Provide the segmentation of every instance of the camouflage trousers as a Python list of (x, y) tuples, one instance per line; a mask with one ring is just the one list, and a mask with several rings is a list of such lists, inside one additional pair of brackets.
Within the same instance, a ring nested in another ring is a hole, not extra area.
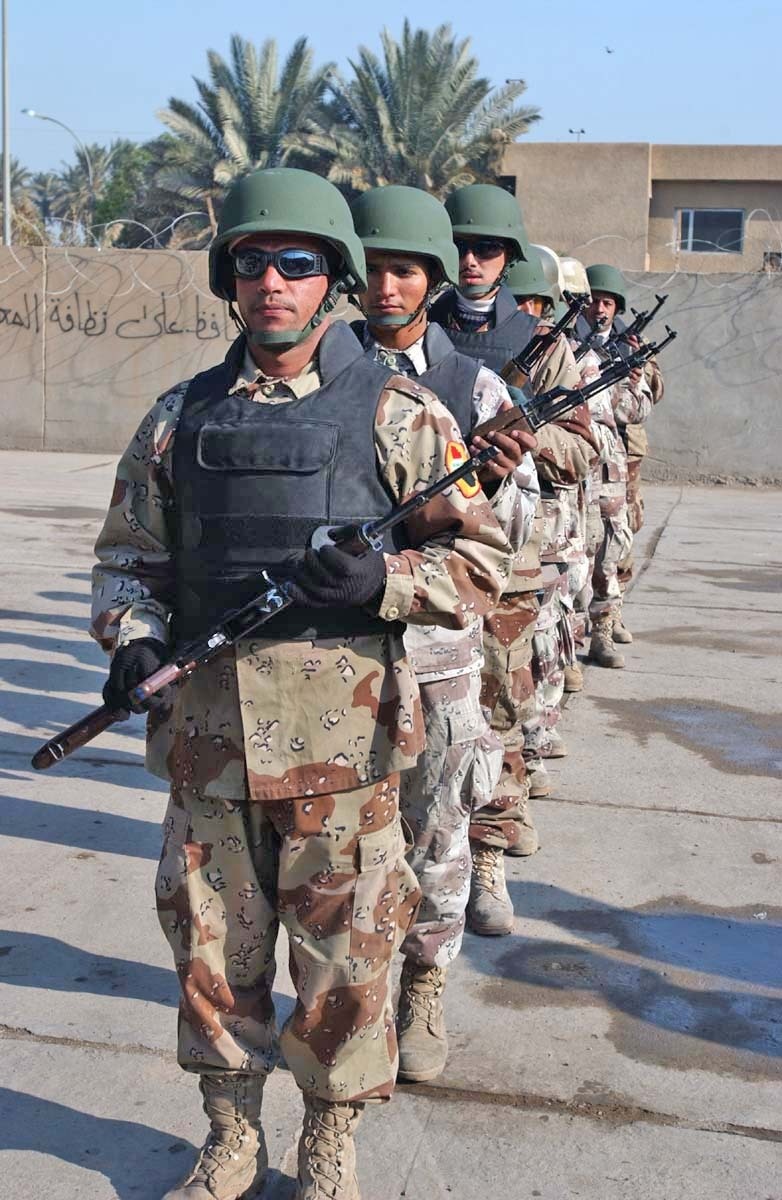
[(258, 803), (245, 800), (206, 799), (190, 789), (172, 792), (164, 823), (164, 843), (156, 881), (158, 917), (172, 950), (180, 984), (178, 1060), (186, 1070), (267, 1074), (277, 1062), (278, 1050), (272, 989), (275, 970), (275, 943), (280, 920), (288, 930), (291, 974), (296, 992), (296, 1003), (278, 1043), (299, 1088), (323, 1099), (386, 1099), (393, 1091), (397, 1060), (390, 978), (391, 961), (414, 917), (420, 895), (414, 874), (407, 864), (399, 811), (398, 774), (354, 791)]
[(596, 551), (592, 576), (592, 594), (589, 604), (589, 615), (592, 620), (620, 611), (622, 594), (618, 578), (619, 563), (630, 554), (632, 546), (632, 534), (628, 520), (625, 482), (607, 482), (602, 483), (599, 500), (603, 529), (602, 539)]
[(506, 849), (519, 841), (525, 820), (528, 795), (522, 723), (532, 712), (534, 689), (531, 666), (533, 634), (539, 606), (534, 592), (520, 592), (503, 595), (494, 611), (484, 619), (484, 665), (481, 700), (490, 721), (490, 732), (478, 740), (473, 775), (472, 815), (469, 832), (470, 840), (478, 844)]
[[(643, 460), (643, 456), (628, 455), (627, 463), (628, 467), (627, 497), (628, 519), (629, 526), (633, 534), (637, 533), (644, 525), (644, 504), (641, 489), (641, 472)], [(634, 561), (631, 547), (630, 551), (620, 562), (618, 568), (618, 580), (622, 593), (632, 580), (634, 568)]]
[(564, 691), (564, 669), (574, 658), (568, 608), (565, 599), (567, 592), (567, 573), (563, 565), (559, 584), (548, 588), (536, 622), (532, 643), (532, 672), (534, 684), (534, 712), (523, 723), (525, 754), (528, 762), (539, 758), (561, 716), (560, 706)]
[(471, 873), (471, 857), (468, 837), (476, 757), (476, 738), (489, 732), (480, 702), (481, 674), (477, 667), (471, 672), (442, 680), (419, 683), (426, 734), (426, 748), (415, 767), (403, 773), (400, 798), (401, 814), (411, 829), (413, 844), (407, 859), (418, 880), (422, 898), (418, 914), (402, 945), (402, 954), (421, 965), (445, 967), (458, 956), (463, 937)]

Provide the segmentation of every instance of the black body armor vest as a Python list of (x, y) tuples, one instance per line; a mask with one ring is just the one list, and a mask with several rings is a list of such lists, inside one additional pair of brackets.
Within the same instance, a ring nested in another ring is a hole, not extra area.
[(457, 351), (470, 357), (482, 360), (487, 367), (499, 374), (508, 363), (525, 348), (535, 333), (539, 322), (538, 318), (518, 310), (515, 298), (510, 290), (504, 285), (498, 290), (493, 309), (487, 315), (487, 320), (495, 319), (493, 328), (481, 333), (459, 330), (452, 327), (450, 319), (454, 311), (454, 294), (453, 289), (436, 301), (430, 310), (430, 319), (442, 325)]
[[(248, 602), (260, 589), (258, 573), (267, 568), (279, 582), (289, 578), (317, 526), (364, 522), (388, 515), (395, 503), (378, 475), (374, 435), (378, 402), (392, 372), (369, 360), (346, 324), (339, 322), (326, 332), (318, 347), (321, 387), (307, 396), (277, 404), (260, 403), (240, 394), (228, 395), (245, 355), (245, 337), (236, 340), (223, 363), (194, 377), (187, 391), (174, 442), (173, 459), (177, 595), (175, 613), (176, 640), (202, 635), (227, 610)], [(260, 636), (300, 639), (389, 631), (389, 624), (359, 608), (310, 610), (295, 606), (269, 620)]]
[[(421, 384), (430, 389), (447, 408), (457, 422), (463, 438), (467, 440), (474, 423), (472, 405), (476, 382), (481, 362), (456, 351), (448, 334), (437, 323), (429, 323), (424, 336), (424, 352), (429, 366), (424, 373), (415, 377)], [(357, 337), (364, 344), (366, 321), (356, 321), (350, 325)], [(371, 357), (375, 356), (374, 342), (366, 352)]]

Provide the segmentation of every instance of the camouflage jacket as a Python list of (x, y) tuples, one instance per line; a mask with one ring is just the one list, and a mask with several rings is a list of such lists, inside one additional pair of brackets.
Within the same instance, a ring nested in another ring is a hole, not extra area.
[[(424, 744), (417, 684), (397, 630), (399, 621), (463, 629), (494, 605), (508, 577), (512, 551), (482, 491), (457, 484), (417, 512), (406, 525), (411, 549), (386, 556), (387, 577), (378, 613), (390, 623), (388, 634), (297, 642), (250, 636), (194, 673), (176, 692), (172, 711), (148, 722), (147, 765), (152, 772), (208, 796), (262, 800), (323, 794), (363, 786), (413, 764)], [(106, 650), (146, 635), (167, 641), (174, 568), (169, 516), (174, 504), (172, 449), (188, 382), (184, 381), (162, 396), (144, 419), (119, 464), (112, 501), (95, 549), (99, 561), (93, 572), (93, 635)], [(454, 451), (464, 452), (453, 418), (428, 390), (401, 375), (388, 381), (378, 405), (374, 441), (378, 472), (393, 498), (399, 502), (446, 474)], [(296, 378), (275, 381), (262, 377), (248, 356), (231, 392), (260, 383), (247, 402), (284, 403), (320, 387), (316, 359)]]
[[(480, 618), (463, 630), (450, 630), (435, 626), (411, 625), (405, 630), (404, 641), (420, 683), (449, 678), (481, 667), (483, 662), (482, 622)], [(505, 532), (514, 551), (519, 552), (529, 539), (540, 493), (535, 466), (531, 455), (526, 453), (519, 468), (501, 484), (490, 500), (494, 515)], [(472, 425), (477, 425), (513, 405), (505, 383), (493, 372), (482, 366), (477, 373), (472, 400)], [(368, 349), (373, 347), (376, 359), (409, 377), (421, 376), (428, 368), (423, 336), (404, 351), (389, 351), (372, 340), (368, 325), (364, 332), (364, 343)]]

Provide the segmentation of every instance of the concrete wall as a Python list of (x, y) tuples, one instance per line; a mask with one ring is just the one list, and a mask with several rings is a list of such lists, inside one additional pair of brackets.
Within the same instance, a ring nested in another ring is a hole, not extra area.
[(646, 478), (662, 480), (717, 481), (782, 485), (782, 275), (701, 275), (680, 273), (671, 275), (649, 274), (634, 277), (628, 296), (634, 308), (649, 308), (655, 293), (669, 293), (669, 300), (646, 336), (661, 335), (665, 321), (678, 331), (679, 336), (660, 358), (667, 390), (664, 399), (648, 420), (651, 451), (643, 471)]
[[(223, 359), (234, 332), (224, 307), (209, 294), (205, 253), (37, 250), (0, 248), (0, 448), (120, 452), (157, 395), (176, 382)], [(633, 274), (630, 297), (636, 307), (648, 307), (655, 290), (671, 293), (664, 314), (681, 335), (663, 359), (668, 394), (649, 424), (652, 452), (646, 474), (659, 478), (705, 480), (724, 478), (758, 482), (782, 482), (782, 276), (756, 274), (741, 276), (653, 275)]]
[[(683, 180), (654, 180), (649, 215), (649, 269), (653, 271), (681, 270), (701, 273), (706, 272), (735, 273), (757, 270), (763, 262), (764, 252), (769, 249), (782, 250), (782, 181), (774, 183), (755, 180), (733, 180), (705, 181), (697, 179)], [(742, 209), (745, 215), (743, 248), (740, 253), (699, 253), (678, 251), (678, 210), (684, 208), (719, 209)]]
[[(516, 178), (516, 190), (532, 239), (590, 264), (608, 260), (624, 270), (681, 270), (722, 273), (762, 269), (765, 251), (782, 251), (782, 146), (725, 146), (661, 145), (645, 143), (520, 143), (509, 146), (503, 161), (503, 174)], [(723, 208), (743, 209), (746, 215), (745, 243), (742, 254), (677, 254), (676, 210), (682, 208)]]
[(503, 174), (516, 176), (516, 194), (523, 211), (528, 231), (534, 241), (544, 243), (559, 253), (575, 255), (587, 264), (610, 261), (626, 269), (646, 270), (650, 186), (649, 181), (650, 145), (646, 143), (529, 143), (510, 145), (503, 159)]
[(222, 360), (233, 337), (233, 326), (224, 307), (208, 292), (207, 257), (199, 252), (62, 250), (2, 247), (0, 259), (0, 448), (96, 451), (116, 450), (126, 443), (156, 396), (179, 380)]

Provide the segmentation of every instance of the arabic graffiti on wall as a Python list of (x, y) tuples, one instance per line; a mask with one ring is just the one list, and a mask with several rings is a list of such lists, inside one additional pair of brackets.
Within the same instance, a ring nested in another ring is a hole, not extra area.
[[(189, 295), (174, 305), (162, 291), (156, 300), (142, 303), (133, 316), (126, 315), (127, 306), (123, 306), (120, 314), (112, 316), (109, 305), (94, 305), (92, 300), (76, 290), (64, 296), (43, 297), (37, 292), (24, 291), (15, 307), (0, 307), (0, 338), (7, 329), (21, 329), (39, 334), (45, 321), (65, 333), (77, 333), (89, 338), (102, 337), (108, 334), (123, 340), (154, 339), (174, 335), (190, 335), (201, 341), (222, 339), (231, 342), (237, 333), (220, 305), (206, 303), (196, 291), (193, 304), (189, 304)], [(182, 308), (182, 313), (175, 316), (172, 311)]]

